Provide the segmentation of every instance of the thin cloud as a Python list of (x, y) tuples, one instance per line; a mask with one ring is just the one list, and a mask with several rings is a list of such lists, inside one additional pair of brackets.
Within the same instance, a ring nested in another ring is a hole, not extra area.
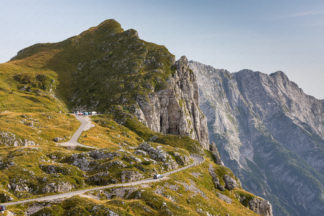
[(293, 18), (300, 18), (304, 17), (317, 16), (324, 15), (324, 10), (309, 10), (311, 11), (306, 11), (290, 14), (278, 15), (273, 17), (272, 19), (279, 20)]
[(294, 14), (289, 15), (286, 17), (302, 17), (311, 16), (320, 15), (324, 15), (324, 10), (319, 10), (317, 11), (307, 11), (301, 12)]

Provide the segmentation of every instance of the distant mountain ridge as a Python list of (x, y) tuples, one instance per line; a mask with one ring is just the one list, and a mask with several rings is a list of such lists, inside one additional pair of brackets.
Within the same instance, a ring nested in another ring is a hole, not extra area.
[(249, 70), (243, 70), (236, 73), (231, 73), (225, 70), (220, 70), (191, 60), (190, 67), (197, 76), (200, 95), (200, 106), (203, 112), (207, 116), (210, 140), (216, 143), (225, 165), (229, 166), (242, 181), (245, 188), (270, 200), (274, 208), (274, 215), (321, 215), (324, 211), (324, 203), (323, 199), (324, 185), (324, 100), (319, 100), (306, 94), (282, 72), (277, 72), (269, 75)]

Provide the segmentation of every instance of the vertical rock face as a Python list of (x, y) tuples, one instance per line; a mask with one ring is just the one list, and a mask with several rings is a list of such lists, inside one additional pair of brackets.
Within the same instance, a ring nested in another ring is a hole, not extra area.
[(169, 80), (166, 88), (162, 90), (149, 94), (148, 99), (143, 97), (138, 97), (137, 100), (138, 107), (135, 113), (140, 121), (142, 122), (154, 131), (168, 134), (185, 135), (199, 141), (204, 149), (209, 149), (209, 144), (207, 124), (206, 118), (199, 108), (199, 99), (198, 86), (195, 74), (190, 70), (187, 58), (183, 56), (175, 64), (176, 71)]
[(230, 73), (225, 70), (217, 70), (210, 66), (195, 62), (190, 62), (190, 66), (196, 75), (199, 87), (200, 99), (200, 107), (208, 119), (209, 134), (211, 142), (215, 142), (226, 166), (230, 167), (240, 179), (246, 189), (269, 200), (273, 204), (274, 215), (322, 215), (324, 211), (324, 203), (323, 199), (324, 187), (324, 108), (323, 101), (307, 95), (281, 71), (268, 75), (262, 73), (245, 70), (235, 73)]

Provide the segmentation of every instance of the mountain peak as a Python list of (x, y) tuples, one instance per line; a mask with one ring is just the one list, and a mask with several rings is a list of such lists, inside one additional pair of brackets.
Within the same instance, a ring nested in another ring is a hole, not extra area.
[(94, 27), (92, 27), (85, 31), (81, 33), (81, 35), (86, 32), (93, 31), (107, 31), (112, 32), (119, 33), (125, 30), (120, 26), (122, 25), (115, 20), (113, 19), (108, 19), (102, 22), (98, 25)]
[(270, 76), (273, 77), (280, 77), (286, 80), (288, 80), (288, 77), (285, 73), (281, 71), (276, 71), (278, 72), (271, 73)]

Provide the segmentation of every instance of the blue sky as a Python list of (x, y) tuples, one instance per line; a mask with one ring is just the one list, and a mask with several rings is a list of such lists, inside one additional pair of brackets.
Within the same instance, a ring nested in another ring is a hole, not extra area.
[(21, 49), (32, 44), (42, 42), (57, 42), (77, 34), (92, 26), (97, 25), (105, 19), (113, 18), (122, 24), (124, 29), (133, 28), (137, 30), (142, 39), (164, 45), (178, 57), (185, 55), (190, 59), (211, 65), (217, 68), (224, 68), (233, 72), (243, 69), (250, 69), (268, 73), (282, 70), (306, 92), (324, 100), (324, 0), (177, 0), (55, 0), (0, 0), (0, 24), (1, 28), (0, 41), (0, 62), (8, 61), (12, 57)]

